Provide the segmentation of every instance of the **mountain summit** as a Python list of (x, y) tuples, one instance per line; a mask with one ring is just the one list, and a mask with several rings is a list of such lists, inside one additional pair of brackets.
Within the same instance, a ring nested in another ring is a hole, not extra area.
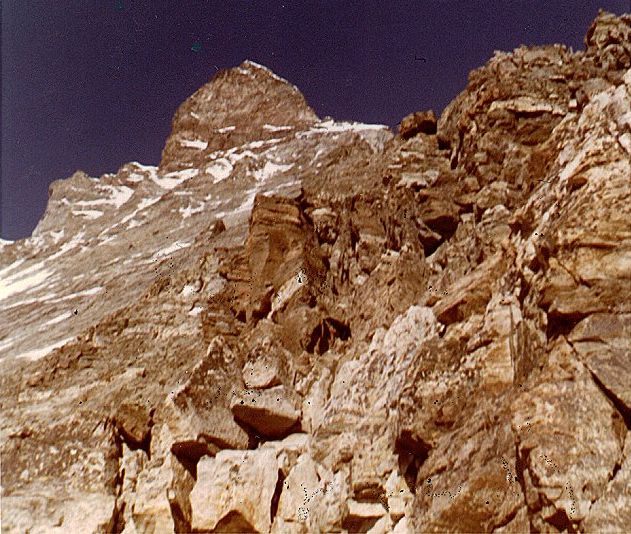
[[(220, 150), (225, 150), (253, 141), (273, 138), (277, 132), (295, 128), (301, 129), (318, 121), (317, 115), (307, 104), (305, 99), (298, 89), (266, 68), (248, 60), (237, 67), (218, 72), (209, 83), (198, 90), (179, 107), (173, 120), (172, 132), (167, 140), (160, 165), (160, 170), (166, 172), (180, 169), (183, 164), (197, 163), (204, 154)], [(205, 148), (200, 152), (199, 148), (205, 144)]]
[(470, 75), (468, 85), (438, 117), (424, 109), (403, 118), (396, 137), (385, 126), (318, 119), (295, 87), (252, 62), (219, 73), (179, 108), (159, 168), (132, 162), (97, 179), (80, 172), (51, 184), (48, 210), (31, 238), (0, 245), (0, 431), (3, 532), (152, 532), (393, 532), (625, 532), (631, 522), (631, 305), (627, 297), (631, 286), (631, 17), (601, 13), (588, 32), (585, 52), (554, 45), (500, 52)]

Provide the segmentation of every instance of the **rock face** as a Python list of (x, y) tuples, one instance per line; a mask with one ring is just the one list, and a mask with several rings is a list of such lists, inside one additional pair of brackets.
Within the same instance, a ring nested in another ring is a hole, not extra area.
[(396, 138), (385, 127), (319, 120), (296, 88), (251, 61), (219, 74), (179, 107), (158, 168), (131, 163), (97, 180), (81, 172), (51, 185), (48, 210), (30, 239), (0, 245), (0, 377), (3, 532), (515, 532), (625, 532), (631, 520), (631, 303), (631, 116), (631, 17), (601, 13), (588, 30), (583, 53), (555, 45), (499, 53), (469, 77), (468, 87), (436, 118), (423, 111), (404, 118)]

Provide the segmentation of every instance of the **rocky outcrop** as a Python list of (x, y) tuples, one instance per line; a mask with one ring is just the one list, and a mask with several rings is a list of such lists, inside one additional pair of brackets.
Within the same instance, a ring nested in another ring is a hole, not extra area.
[(557, 45), (499, 53), (470, 76), (468, 86), (436, 119), (423, 111), (404, 118), (396, 138), (382, 127), (318, 120), (294, 87), (252, 62), (218, 74), (178, 109), (159, 169), (129, 164), (97, 181), (81, 173), (52, 185), (48, 210), (32, 239), (2, 246), (0, 333), (2, 418), (0, 437), (3, 467), (3, 527), (6, 531), (209, 532), (623, 532), (630, 520), (631, 308), (625, 296), (631, 287), (631, 75), (628, 40), (631, 18), (600, 14), (587, 33), (585, 51), (576, 53)]
[(206, 156), (219, 150), (223, 151), (252, 142), (261, 142), (291, 135), (316, 123), (318, 118), (297, 88), (274, 74), (266, 68), (251, 61), (245, 61), (237, 68), (218, 71), (210, 82), (198, 90), (181, 105), (174, 116), (171, 134), (166, 142), (160, 165), (161, 172), (175, 171), (188, 167), (201, 167), (206, 161)]
[(437, 131), (436, 118), (433, 111), (420, 112), (415, 112), (405, 117), (401, 122), (399, 126), (399, 136), (404, 139), (408, 139), (420, 133), (428, 135), (434, 135)]

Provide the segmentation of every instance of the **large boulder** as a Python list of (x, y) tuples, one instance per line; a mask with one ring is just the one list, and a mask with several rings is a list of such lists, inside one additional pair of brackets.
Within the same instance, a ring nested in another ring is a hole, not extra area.
[(420, 133), (428, 135), (436, 134), (437, 128), (437, 121), (433, 111), (429, 110), (430, 111), (415, 112), (405, 117), (401, 122), (399, 126), (399, 136), (404, 139), (408, 139)]
[(283, 385), (263, 390), (244, 390), (231, 399), (231, 409), (236, 420), (246, 424), (264, 436), (269, 437), (283, 437), (299, 421), (301, 413), (299, 400), (297, 395)]
[(246, 531), (269, 532), (271, 524), (270, 509), (278, 477), (278, 467), (273, 449), (262, 449), (255, 451), (221, 451), (214, 457), (203, 457), (197, 465), (197, 480), (190, 496), (192, 514), (191, 527), (194, 531), (208, 531), (231, 532)]

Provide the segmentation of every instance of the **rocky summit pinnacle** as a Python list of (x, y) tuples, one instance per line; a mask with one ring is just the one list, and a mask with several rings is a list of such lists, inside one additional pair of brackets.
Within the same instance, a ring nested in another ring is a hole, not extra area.
[[(265, 67), (248, 60), (235, 68), (219, 71), (210, 82), (199, 89), (179, 107), (173, 120), (172, 132), (167, 140), (159, 169), (165, 172), (179, 170), (182, 165), (198, 162), (206, 153), (233, 148), (249, 141), (271, 139), (280, 131), (285, 131), (291, 128), (302, 128), (318, 121), (318, 117), (308, 105), (304, 97), (297, 88)], [(206, 147), (200, 152), (202, 143)]]
[(584, 52), (553, 44), (499, 52), (469, 76), (467, 87), (437, 116), (423, 109), (402, 118), (396, 137), (386, 126), (318, 119), (295, 87), (251, 61), (219, 73), (178, 108), (159, 168), (132, 162), (96, 179), (82, 172), (52, 183), (46, 213), (30, 239), (0, 243), (0, 434), (3, 532), (118, 532), (410, 533), (425, 532), (627, 532), (631, 520), (631, 202), (631, 17), (601, 13), (589, 29)]

